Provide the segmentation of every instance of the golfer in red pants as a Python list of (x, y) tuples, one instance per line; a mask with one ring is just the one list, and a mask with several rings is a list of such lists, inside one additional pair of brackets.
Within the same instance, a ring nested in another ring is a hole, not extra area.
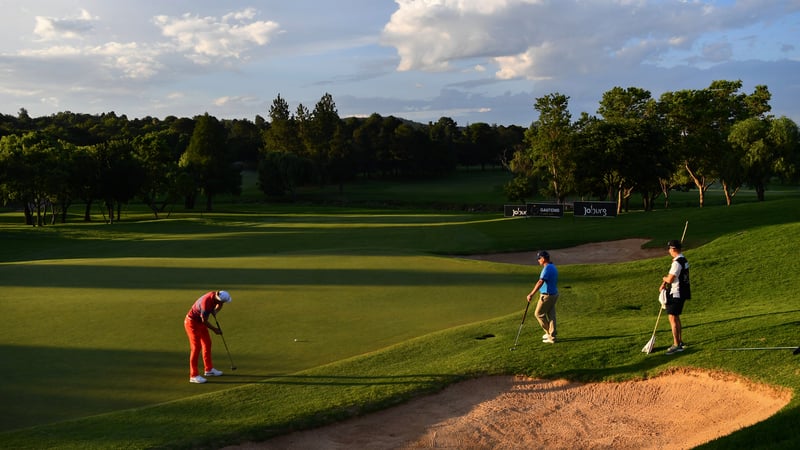
[(211, 291), (198, 298), (185, 317), (184, 325), (190, 344), (190, 383), (204, 383), (208, 380), (199, 374), (198, 366), (200, 354), (202, 353), (205, 376), (221, 376), (223, 372), (215, 369), (212, 361), (210, 329), (216, 334), (221, 334), (220, 330), (209, 322), (209, 316), (213, 314), (215, 316), (222, 308), (225, 303), (229, 303), (232, 299), (229, 293), (225, 291)]

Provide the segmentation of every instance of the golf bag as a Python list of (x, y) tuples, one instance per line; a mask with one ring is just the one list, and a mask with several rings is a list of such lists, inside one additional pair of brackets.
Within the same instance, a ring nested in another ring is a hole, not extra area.
[[(691, 288), (689, 270), (689, 264), (686, 258), (682, 256), (676, 260), (681, 266), (681, 270), (678, 276), (679, 290), (680, 296), (683, 300), (687, 300), (691, 299)], [(671, 285), (667, 284), (667, 294), (668, 298), (672, 298), (671, 292)]]

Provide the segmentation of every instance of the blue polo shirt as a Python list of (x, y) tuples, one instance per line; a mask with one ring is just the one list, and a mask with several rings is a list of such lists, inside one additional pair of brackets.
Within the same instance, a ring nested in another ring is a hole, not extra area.
[(540, 289), (540, 294), (557, 295), (558, 293), (557, 283), (558, 279), (558, 272), (556, 266), (551, 263), (547, 263), (543, 268), (541, 272), (539, 278), (544, 281)]

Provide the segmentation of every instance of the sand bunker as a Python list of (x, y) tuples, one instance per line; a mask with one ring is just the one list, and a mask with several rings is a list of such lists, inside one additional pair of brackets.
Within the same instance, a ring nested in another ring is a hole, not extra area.
[(263, 442), (241, 445), (241, 449), (406, 449), (429, 448), (465, 449), (516, 449), (531, 448), (566, 449), (684, 449), (693, 447), (759, 422), (774, 414), (791, 400), (790, 390), (757, 385), (732, 375), (686, 370), (679, 370), (653, 379), (615, 383), (578, 383), (561, 380), (539, 380), (522, 377), (501, 376), (480, 378), (452, 385), (437, 394), (420, 398), (390, 409), (317, 429), (293, 433)]
[(646, 239), (627, 239), (616, 241), (586, 244), (574, 247), (562, 249), (539, 249), (528, 252), (518, 252), (469, 255), (464, 258), (525, 265), (538, 265), (536, 254), (538, 250), (546, 250), (550, 253), (552, 262), (557, 265), (568, 264), (584, 264), (607, 263), (630, 261), (660, 257), (665, 257), (667, 268), (669, 263), (669, 255), (666, 249), (648, 248), (641, 247), (650, 240)]

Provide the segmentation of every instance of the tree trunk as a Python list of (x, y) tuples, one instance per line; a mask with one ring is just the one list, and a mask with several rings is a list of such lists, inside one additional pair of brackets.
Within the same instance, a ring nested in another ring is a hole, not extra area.
[(757, 196), (757, 200), (760, 201), (764, 201), (765, 199), (765, 187), (763, 183), (759, 182), (759, 183), (755, 185), (755, 189)]
[(41, 227), (44, 225), (44, 219), (42, 215), (42, 209), (41, 200), (37, 199), (35, 206), (36, 218), (36, 226)]
[(27, 202), (25, 202), (24, 209), (25, 224), (28, 225), (35, 226), (32, 209), (30, 208), (30, 204)]
[(84, 216), (84, 222), (91, 222), (91, 212), (92, 200), (88, 200), (85, 207)]
[(726, 202), (726, 206), (730, 206), (732, 203), (732, 198), (733, 196), (731, 195), (729, 187), (727, 183), (723, 181), (722, 184), (723, 190), (725, 197)]
[[(660, 187), (661, 187), (661, 191), (664, 195), (665, 199), (664, 204), (665, 209), (670, 207), (669, 206), (670, 200), (669, 196), (670, 190), (670, 186), (668, 181), (663, 179), (659, 179)], [(654, 199), (655, 201), (655, 196)]]
[(67, 219), (67, 213), (70, 203), (71, 202), (66, 201), (62, 201), (61, 205), (61, 209), (60, 214), (61, 212), (61, 223), (66, 223)]
[(704, 205), (705, 193), (709, 186), (710, 186), (715, 182), (706, 183), (705, 176), (699, 176), (694, 172), (690, 169), (688, 162), (686, 162), (685, 167), (688, 173), (693, 181), (699, 192), (699, 206), (702, 208)]

